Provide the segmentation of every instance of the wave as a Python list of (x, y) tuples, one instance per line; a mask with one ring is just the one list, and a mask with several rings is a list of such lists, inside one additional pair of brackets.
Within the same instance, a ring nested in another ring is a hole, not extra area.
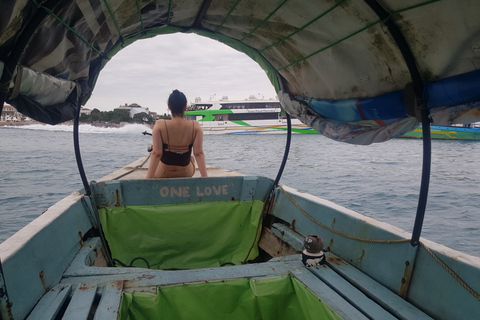
[[(141, 124), (128, 124), (121, 126), (116, 127), (112, 126), (105, 127), (101, 126), (96, 126), (88, 124), (79, 124), (79, 133), (106, 133), (110, 134), (114, 133), (125, 134), (137, 134), (144, 131), (151, 132), (151, 127), (147, 125)], [(17, 129), (28, 130), (48, 131), (55, 132), (73, 132), (73, 125), (68, 125), (62, 124), (58, 125), (38, 124), (30, 124), (32, 125), (12, 126), (5, 126), (8, 127)]]

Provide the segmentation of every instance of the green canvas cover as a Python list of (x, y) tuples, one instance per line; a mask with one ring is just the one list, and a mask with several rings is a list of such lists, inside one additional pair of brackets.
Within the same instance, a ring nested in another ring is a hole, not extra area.
[(300, 282), (289, 275), (281, 277), (265, 278), (258, 279), (244, 278), (230, 280), (166, 286), (157, 288), (157, 294), (145, 292), (124, 293), (121, 304), (119, 318), (120, 320), (191, 319), (227, 319), (231, 320), (240, 319), (273, 319), (277, 320), (288, 319), (341, 319), (335, 312)]
[[(228, 201), (191, 203), (156, 206), (139, 206), (111, 207), (99, 209), (99, 214), (105, 236), (112, 254), (112, 258), (117, 259), (128, 266), (135, 258), (140, 257), (148, 261), (151, 269), (186, 269), (216, 267), (226, 264), (239, 264), (244, 261), (254, 259), (258, 254), (258, 244), (260, 230), (260, 220), (263, 202), (259, 200), (252, 201)], [(146, 267), (146, 263), (139, 259), (133, 262), (133, 266), (140, 267)]]

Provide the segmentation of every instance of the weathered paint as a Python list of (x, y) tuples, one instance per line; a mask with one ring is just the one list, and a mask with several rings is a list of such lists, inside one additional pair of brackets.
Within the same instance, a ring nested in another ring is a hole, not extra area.
[(65, 314), (69, 320), (84, 320), (89, 318), (91, 308), (94, 303), (95, 297), (97, 293), (97, 285), (95, 284), (82, 283), (75, 289), (72, 296), (68, 306), (65, 311)]
[(263, 227), (262, 234), (258, 245), (262, 249), (267, 252), (270, 256), (275, 257), (290, 255), (299, 253), (299, 251), (294, 249), (288, 242), (284, 241), (280, 238), (275, 236), (273, 232), (269, 228)]
[[(420, 240), (452, 271), (445, 270), (435, 258), (420, 246), (412, 247), (409, 242), (410, 234), (400, 229), (367, 217), (322, 199), (284, 187), (295, 203), (279, 189), (276, 195), (273, 213), (283, 220), (289, 221), (296, 219), (295, 233), (306, 235), (315, 234), (325, 239), (330, 239), (329, 250), (344, 261), (352, 262), (349, 268), (354, 267), (391, 292), (405, 294), (405, 299), (415, 306), (427, 311), (432, 317), (442, 319), (458, 318), (460, 314), (467, 318), (473, 314), (480, 314), (480, 300), (463, 286), (457, 276), (461, 279), (475, 292), (480, 292), (480, 258), (470, 256), (423, 239)], [(339, 271), (345, 264), (337, 260), (326, 260)], [(329, 223), (334, 217), (336, 221), (334, 229), (330, 230)], [(301, 207), (310, 217), (299, 210)], [(408, 267), (404, 261), (409, 261)], [(360, 262), (358, 257), (362, 257)]]
[(49, 290), (49, 289), (46, 285), (45, 279), (44, 272), (42, 269), (39, 273), (39, 277), (42, 284), (44, 288), (45, 292)]
[(123, 280), (119, 280), (108, 283), (104, 288), (99, 304), (95, 313), (94, 320), (116, 320), (118, 317), (120, 303), (122, 294), (123, 286)]
[(80, 200), (82, 196), (78, 193), (73, 193), (57, 203), (33, 221), (0, 245), (0, 258), (2, 262), (3, 272), (8, 288), (8, 296), (12, 303), (11, 310), (14, 319), (24, 319), (48, 288), (52, 288), (60, 281), (62, 274), (70, 264), (80, 248), (78, 232), (86, 233), (92, 226), (84, 207)]
[(410, 267), (410, 263), (407, 259), (407, 261), (405, 261), (405, 268), (403, 276), (401, 279), (401, 283), (400, 288), (397, 294), (403, 298), (406, 298), (407, 296), (409, 285), (411, 280), (412, 268)]
[(34, 310), (28, 316), (27, 320), (54, 320), (58, 316), (62, 309), (62, 307), (67, 300), (71, 290), (73, 286), (69, 285), (59, 285), (54, 287), (46, 293), (36, 306)]
[(344, 299), (346, 300), (357, 309), (364, 314), (369, 316), (370, 319), (380, 319), (384, 320), (391, 319), (396, 319), (393, 315), (383, 308), (376, 302), (368, 297), (362, 292), (356, 288), (331, 268), (326, 265), (321, 266), (310, 267), (310, 271), (316, 276), (324, 282)]

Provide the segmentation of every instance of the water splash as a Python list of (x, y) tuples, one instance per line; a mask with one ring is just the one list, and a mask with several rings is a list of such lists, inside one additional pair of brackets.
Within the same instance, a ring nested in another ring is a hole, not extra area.
[[(105, 127), (101, 126), (96, 126), (88, 124), (79, 124), (79, 133), (103, 133), (110, 134), (114, 133), (125, 134), (137, 134), (146, 131), (151, 133), (151, 127), (147, 125), (141, 124), (128, 124), (121, 126), (116, 127), (112, 126)], [(73, 132), (73, 125), (68, 125), (62, 124), (58, 125), (38, 124), (30, 124), (32, 125), (14, 126), (10, 126), (17, 129), (30, 130), (34, 130), (56, 132)]]

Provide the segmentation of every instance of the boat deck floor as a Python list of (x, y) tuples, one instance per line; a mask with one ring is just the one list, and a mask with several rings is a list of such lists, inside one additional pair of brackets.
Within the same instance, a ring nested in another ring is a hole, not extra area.
[[(65, 272), (59, 284), (47, 292), (27, 319), (117, 319), (119, 315), (119, 306), (124, 292), (156, 292), (157, 287), (168, 285), (218, 281), (241, 278), (265, 278), (289, 275), (297, 279), (343, 319), (431, 319), (430, 317), (397, 295), (333, 254), (327, 253), (327, 264), (306, 268), (301, 261), (301, 254), (296, 254), (273, 258), (267, 262), (242, 265), (200, 269), (182, 270), (155, 270), (140, 268), (124, 268), (97, 266), (95, 260), (101, 247), (100, 238), (92, 238), (85, 242), (69, 268)], [(286, 232), (281, 226), (273, 225), (277, 232)], [(289, 236), (298, 237), (293, 234)]]

